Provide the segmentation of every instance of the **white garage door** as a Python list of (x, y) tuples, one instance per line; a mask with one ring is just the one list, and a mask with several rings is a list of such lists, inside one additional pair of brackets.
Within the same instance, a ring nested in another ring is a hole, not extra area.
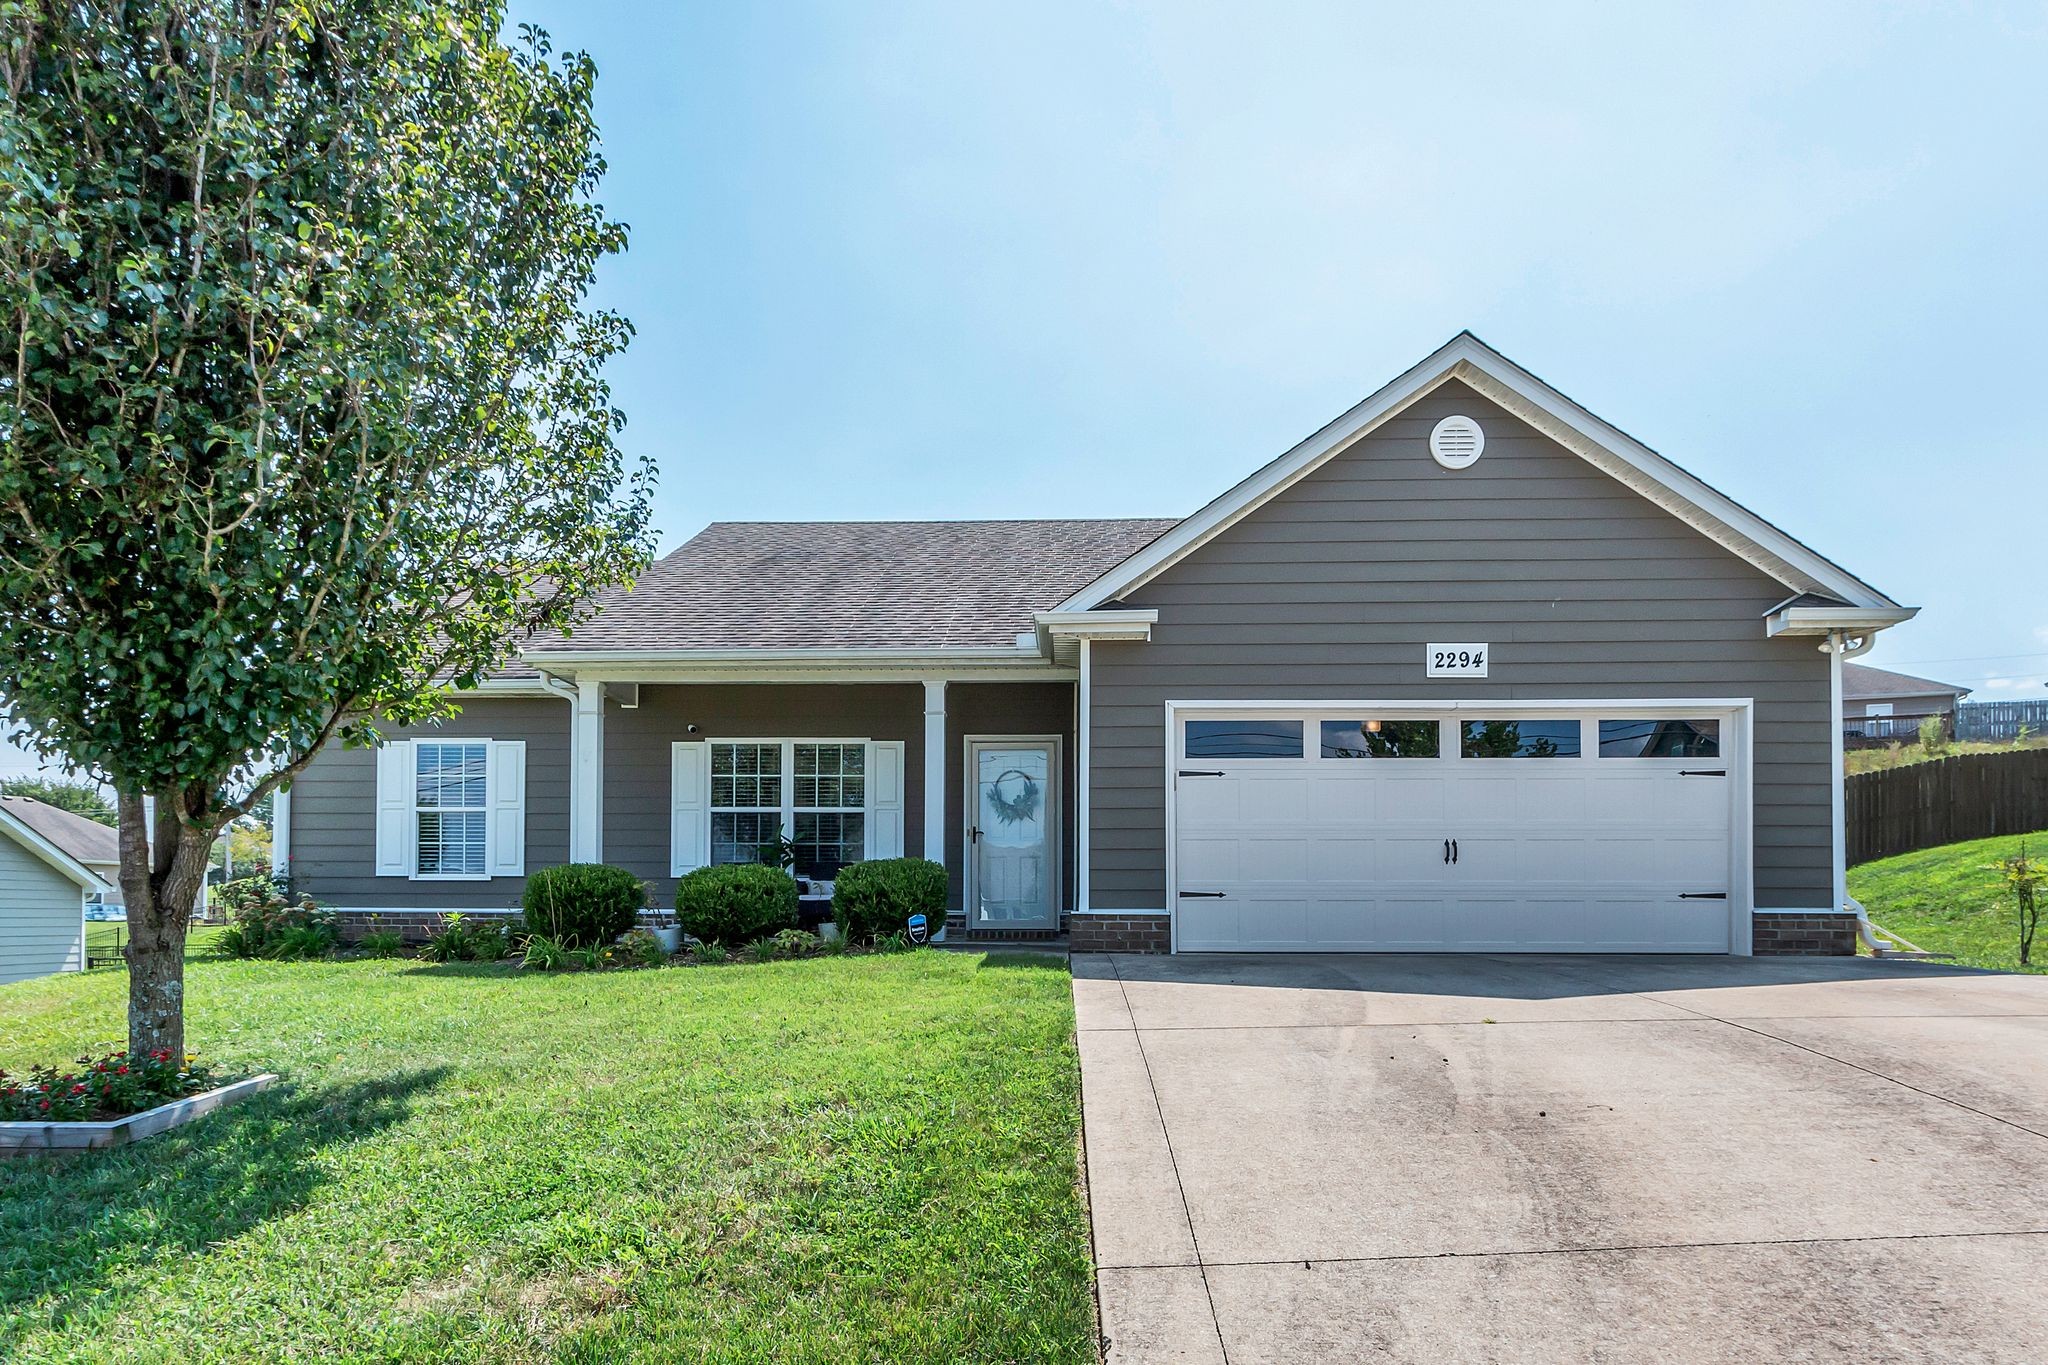
[(1532, 715), (1466, 704), (1452, 715), (1182, 712), (1177, 718), (1173, 835), (1178, 948), (1188, 950), (1728, 952), (1731, 943), (1732, 817), (1737, 780), (1729, 716), (1632, 713), (1625, 704), (1571, 715)]

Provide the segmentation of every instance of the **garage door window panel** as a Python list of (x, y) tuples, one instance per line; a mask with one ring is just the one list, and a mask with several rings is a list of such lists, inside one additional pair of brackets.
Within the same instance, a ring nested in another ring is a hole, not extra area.
[(1325, 720), (1320, 722), (1320, 751), (1322, 757), (1339, 759), (1384, 758), (1438, 758), (1440, 753), (1440, 726), (1436, 720), (1392, 720), (1369, 718), (1360, 720)]
[(1716, 758), (1720, 757), (1719, 722), (1711, 719), (1630, 719), (1626, 720), (1600, 720), (1599, 725), (1599, 755), (1603, 758)]
[(1578, 720), (1522, 719), (1465, 721), (1462, 727), (1461, 756), (1467, 759), (1524, 758), (1577, 758), (1581, 756), (1581, 725)]
[(1304, 757), (1304, 722), (1299, 719), (1250, 719), (1189, 720), (1186, 724), (1184, 754), (1189, 759), (1212, 758), (1264, 758), (1297, 759)]

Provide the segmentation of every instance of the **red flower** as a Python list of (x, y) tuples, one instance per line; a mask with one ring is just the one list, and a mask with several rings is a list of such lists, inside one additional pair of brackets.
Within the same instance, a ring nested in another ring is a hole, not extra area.
[(117, 1070), (117, 1074), (121, 1074), (123, 1075), (128, 1074), (129, 1069), (126, 1065), (122, 1065)]

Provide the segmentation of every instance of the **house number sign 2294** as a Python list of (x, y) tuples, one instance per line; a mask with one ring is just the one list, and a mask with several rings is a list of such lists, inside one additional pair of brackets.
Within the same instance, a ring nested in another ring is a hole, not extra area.
[(1426, 676), (1431, 678), (1444, 677), (1486, 677), (1489, 646), (1484, 643), (1431, 643), (1426, 646)]

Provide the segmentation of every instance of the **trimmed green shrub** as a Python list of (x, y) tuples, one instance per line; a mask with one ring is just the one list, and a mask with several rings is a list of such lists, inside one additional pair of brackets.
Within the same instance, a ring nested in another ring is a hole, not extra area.
[(703, 942), (729, 946), (746, 943), (797, 925), (799, 896), (796, 880), (782, 869), (756, 864), (727, 864), (700, 868), (679, 879), (676, 896), (676, 909), (683, 932)]
[(336, 915), (304, 895), (294, 900), (285, 886), (265, 875), (234, 880), (215, 887), (211, 894), (213, 905), (226, 913), (232, 924), (216, 938), (218, 950), (237, 957), (282, 959), (324, 956), (337, 945)]
[(566, 947), (606, 946), (631, 929), (640, 911), (647, 906), (646, 887), (626, 869), (601, 864), (579, 863), (544, 868), (528, 876), (523, 899), (524, 919), (530, 932), (559, 940)]
[(845, 938), (853, 942), (871, 941), (893, 933), (905, 933), (910, 915), (925, 914), (929, 933), (935, 934), (944, 926), (948, 876), (942, 864), (919, 858), (899, 858), (863, 862), (843, 867), (836, 876), (833, 903), (834, 918)]

